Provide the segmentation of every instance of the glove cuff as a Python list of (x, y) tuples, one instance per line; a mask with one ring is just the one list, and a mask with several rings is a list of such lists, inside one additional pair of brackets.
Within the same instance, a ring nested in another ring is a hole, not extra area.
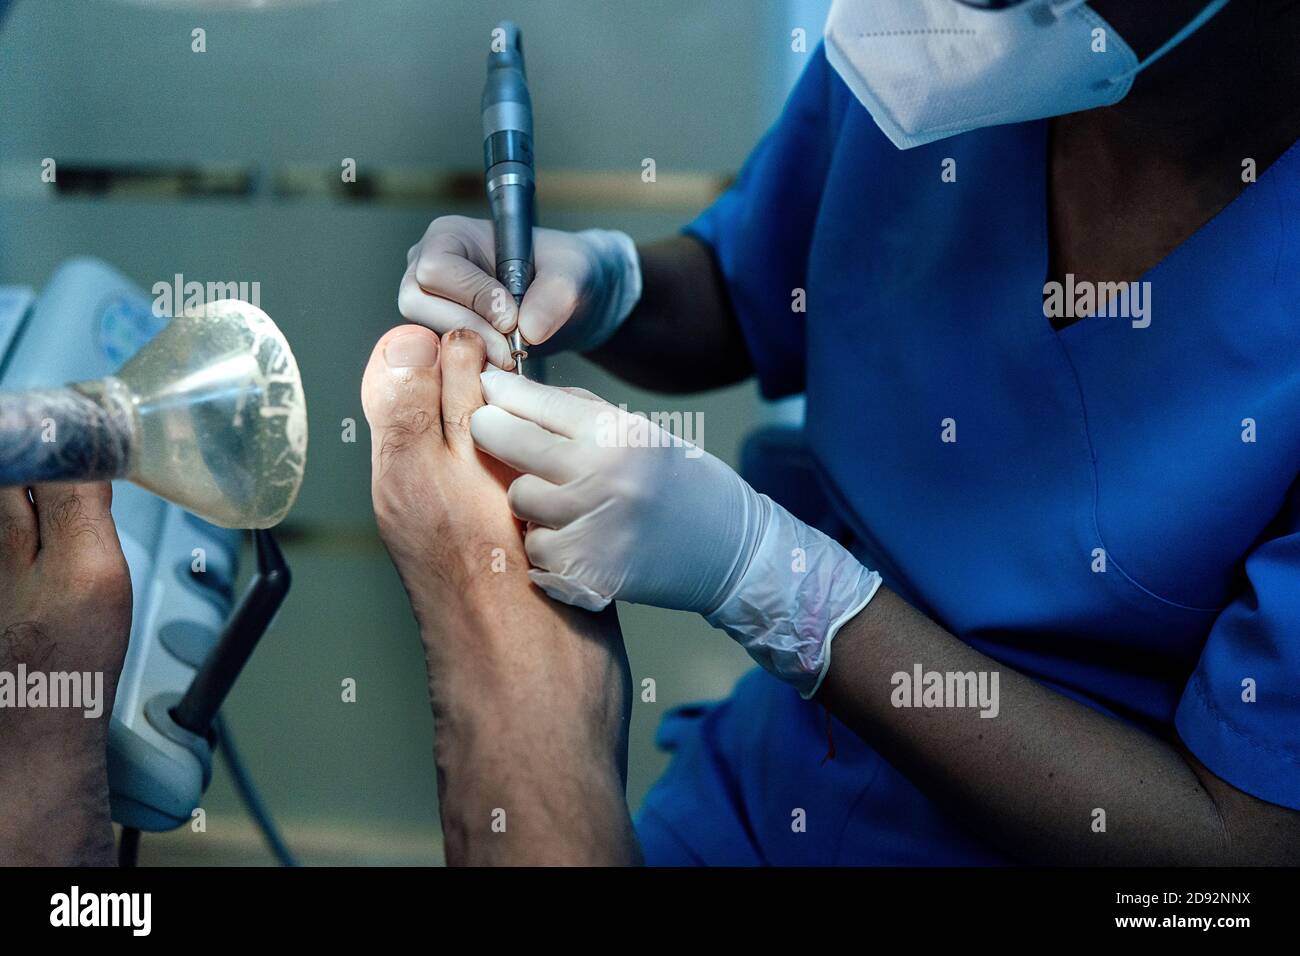
[(817, 692), (829, 668), (832, 641), (843, 625), (866, 607), (881, 585), (881, 575), (862, 566), (846, 549), (829, 537), (801, 521), (766, 496), (750, 491), (762, 530), (752, 556), (727, 597), (705, 618), (740, 643), (760, 666), (797, 689), (806, 700)]

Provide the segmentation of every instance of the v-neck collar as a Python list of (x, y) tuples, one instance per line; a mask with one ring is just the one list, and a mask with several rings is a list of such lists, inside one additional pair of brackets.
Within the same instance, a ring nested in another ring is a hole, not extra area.
[[(1222, 221), (1242, 215), (1255, 198), (1252, 194), (1263, 186), (1272, 187), (1278, 179), (1292, 172), (1291, 168), (1300, 158), (1300, 140), (1297, 140), (1266, 169), (1259, 173), (1256, 180), (1238, 193), (1234, 198), (1139, 276), (1134, 282), (1152, 282), (1155, 276), (1208, 240)], [(1036, 271), (1042, 278), (1043, 285), (1050, 281), (1051, 204), (1050, 189), (1050, 120), (1043, 120), (1027, 125), (1035, 127), (1033, 140), (1038, 153), (1033, 167), (1039, 172), (1036, 181), (1030, 184), (1037, 204), (1035, 220), (1039, 231), (1036, 240)], [(1079, 318), (1058, 330), (1042, 311), (1041, 288), (1035, 293), (1038, 297), (1037, 317), (1052, 336), (1068, 336), (1074, 329), (1095, 321), (1113, 321), (1107, 315), (1099, 313)]]

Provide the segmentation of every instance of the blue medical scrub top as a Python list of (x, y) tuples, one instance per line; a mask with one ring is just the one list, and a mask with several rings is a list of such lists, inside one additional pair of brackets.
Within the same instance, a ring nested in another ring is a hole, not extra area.
[[(1218, 777), (1265, 801), (1300, 809), (1300, 145), (1292, 148), (1229, 206), (1150, 271), (1150, 324), (1096, 314), (1056, 332), (1042, 309), (1048, 268), (1046, 123), (991, 128), (901, 153), (887, 141), (818, 51), (778, 121), (749, 159), (734, 187), (687, 229), (714, 249), (767, 398), (807, 392), (807, 439), (826, 490), (852, 534), (856, 555), (908, 601), (981, 652), (1091, 706), (1183, 743)], [(638, 828), (650, 863), (764, 864), (979, 864), (1005, 861), (976, 829), (964, 829), (846, 728), (835, 723), (836, 757), (829, 761), (823, 710), (763, 672), (754, 672), (721, 704), (686, 707), (667, 716), (659, 737), (674, 759), (638, 814)], [(794, 289), (806, 289), (806, 313), (792, 310)], [(944, 160), (955, 160), (956, 182), (943, 181)], [(806, 833), (792, 826), (797, 808), (805, 812)]]

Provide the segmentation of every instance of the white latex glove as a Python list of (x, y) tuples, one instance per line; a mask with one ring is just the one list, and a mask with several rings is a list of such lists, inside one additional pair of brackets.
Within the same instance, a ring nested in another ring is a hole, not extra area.
[(643, 417), (627, 413), (582, 390), (550, 387), (490, 368), (481, 375), (487, 405), (474, 412), (470, 429), (478, 447), (523, 474), (508, 489), (514, 515), (528, 523), (525, 542), (532, 580), (556, 600), (597, 611), (614, 599), (703, 613), (710, 623), (727, 631), (763, 667), (812, 697), (829, 667), (831, 642), (839, 628), (865, 606), (880, 585), (879, 575), (863, 567), (843, 547), (752, 488), (719, 459), (677, 438)]
[(518, 325), (523, 339), (532, 346), (548, 343), (547, 352), (594, 349), (609, 339), (636, 305), (641, 293), (640, 263), (633, 241), (621, 232), (595, 229), (574, 233), (548, 229), (534, 229), (534, 255), (536, 274), (520, 306), (496, 279), (492, 222), (448, 215), (432, 221), (422, 239), (408, 250), (408, 265), (399, 287), (398, 306), (402, 317), (443, 334), (459, 327), (475, 330), (485, 342), (490, 362), (505, 369), (514, 368), (506, 335)]

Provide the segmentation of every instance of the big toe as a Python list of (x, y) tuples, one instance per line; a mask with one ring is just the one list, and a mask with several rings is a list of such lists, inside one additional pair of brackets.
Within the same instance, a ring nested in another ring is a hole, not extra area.
[(373, 350), (363, 377), (361, 392), (363, 410), (371, 429), (373, 458), (377, 476), (380, 470), (388, 467), (394, 458), (420, 445), (442, 440), (440, 347), (437, 334), (421, 326), (405, 325), (391, 330), (381, 337)]

